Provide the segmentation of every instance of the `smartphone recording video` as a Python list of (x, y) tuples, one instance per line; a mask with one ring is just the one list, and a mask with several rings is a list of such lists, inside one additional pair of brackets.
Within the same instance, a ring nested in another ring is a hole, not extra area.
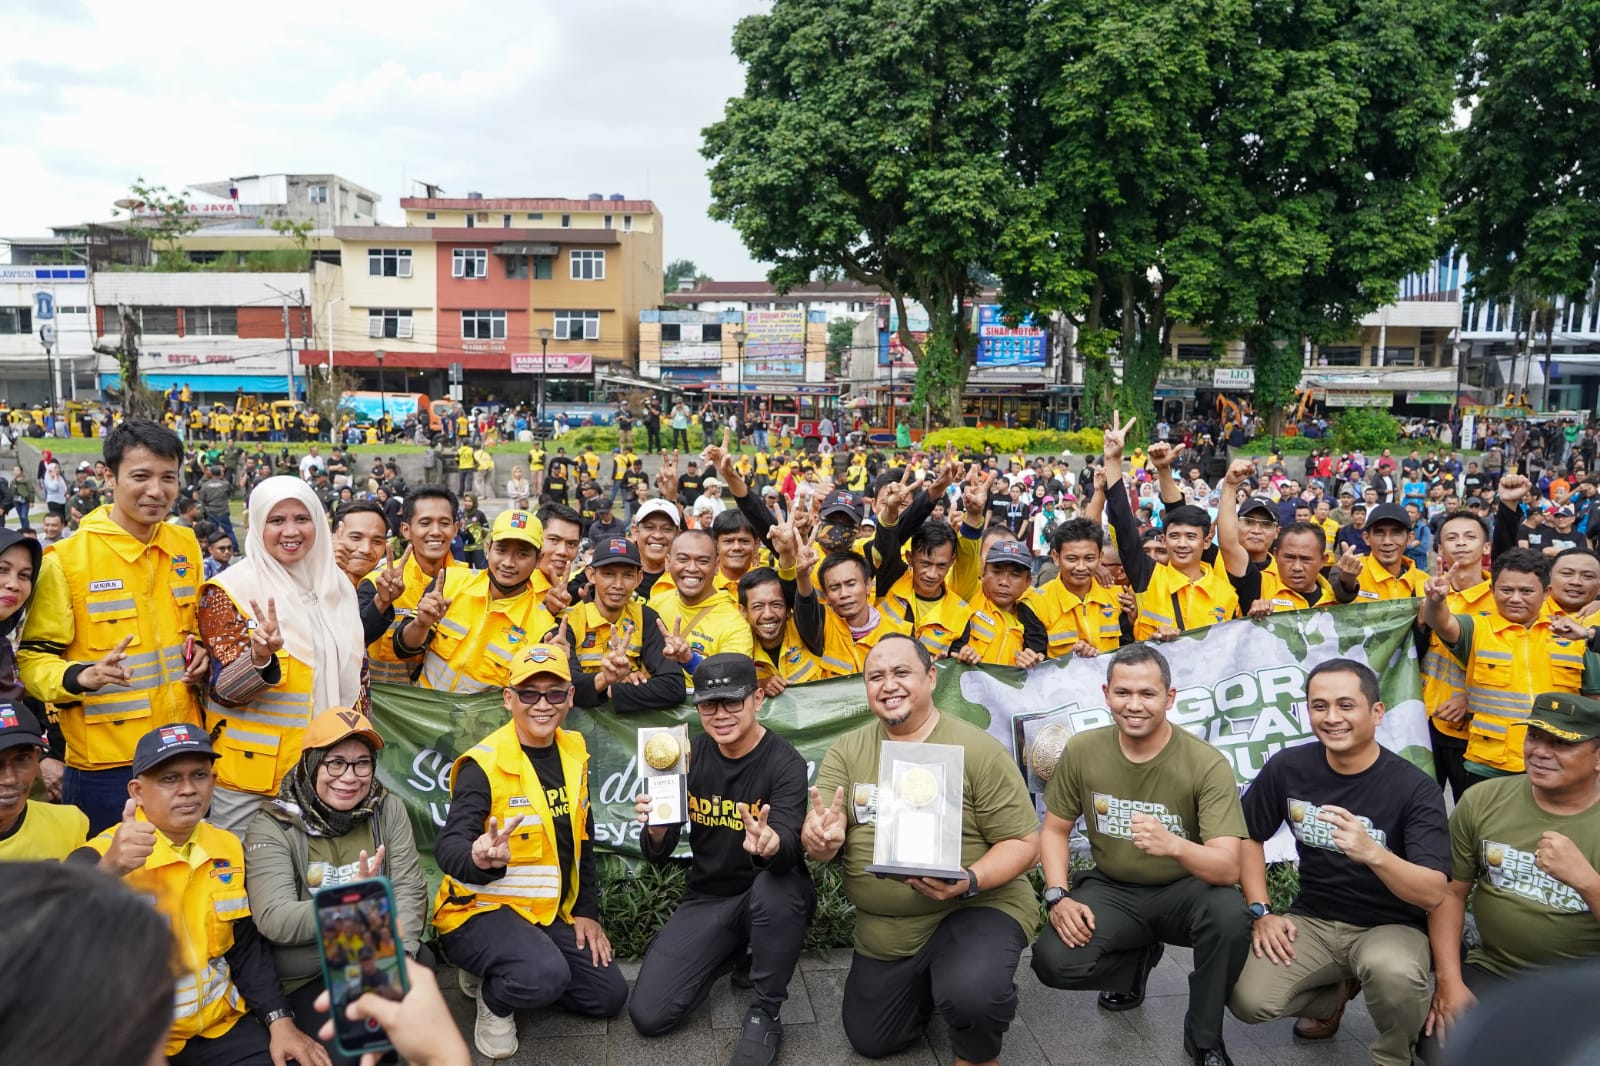
[(394, 917), (393, 894), (387, 879), (379, 877), (316, 891), (314, 902), (324, 979), (330, 995), (330, 1014), (334, 1022), (336, 1044), (342, 1054), (354, 1055), (391, 1049), (386, 1036), (376, 1022), (350, 1020), (346, 1015), (345, 1006), (369, 992), (395, 1001), (403, 998), (407, 990), (403, 952)]

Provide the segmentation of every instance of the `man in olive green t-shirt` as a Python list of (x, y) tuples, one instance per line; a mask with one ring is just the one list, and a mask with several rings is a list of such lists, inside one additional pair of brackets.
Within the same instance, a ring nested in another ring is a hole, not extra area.
[[(1033, 969), (1043, 983), (1059, 989), (1099, 989), (1102, 1008), (1120, 1012), (1142, 1004), (1146, 980), (1168, 943), (1192, 947), (1194, 963), (1184, 1030), (1185, 1055), (1198, 1066), (1231, 1066), (1222, 1038), (1223, 1009), (1251, 946), (1251, 923), (1238, 889), (1241, 842), (1247, 831), (1233, 773), (1224, 756), (1205, 742), (1167, 721), (1176, 697), (1167, 661), (1148, 643), (1123, 647), (1111, 658), (1103, 691), (1115, 725), (1078, 734), (1069, 742), (1047, 785), (1041, 847), (1049, 928), (1034, 945)], [(1081, 814), (1096, 866), (1069, 888), (1069, 837)]]
[[(1461, 797), (1450, 818), (1452, 873), (1443, 902), (1429, 914), (1429, 935), (1437, 987), (1425, 1031), (1433, 1039), (1418, 1047), (1424, 1061), (1442, 1061), (1438, 1048), (1483, 993), (1526, 972), (1570, 960), (1600, 956), (1600, 712), (1600, 700), (1570, 693), (1543, 693), (1534, 698), (1523, 747), (1526, 774), (1477, 783)], [(1461, 941), (1469, 895), (1481, 942), (1462, 958)]]
[[(927, 649), (907, 635), (893, 634), (883, 637), (866, 657), (864, 673), (867, 701), (877, 720), (840, 738), (823, 759), (801, 839), (809, 858), (822, 863), (842, 854), (844, 891), (857, 909), (854, 955), (844, 991), (843, 1026), (853, 1048), (874, 1059), (895, 1053), (921, 1038), (933, 1012), (945, 1016), (957, 1065), (995, 1062), (1018, 1003), (1014, 979), (1021, 952), (1038, 926), (1038, 903), (1025, 875), (1038, 858), (1038, 818), (1016, 764), (996, 740), (972, 724), (941, 713), (933, 702), (935, 671)], [(934, 877), (880, 878), (865, 869), (873, 862), (880, 744), (886, 740), (960, 746), (963, 750), (961, 860), (965, 875), (952, 881)]]

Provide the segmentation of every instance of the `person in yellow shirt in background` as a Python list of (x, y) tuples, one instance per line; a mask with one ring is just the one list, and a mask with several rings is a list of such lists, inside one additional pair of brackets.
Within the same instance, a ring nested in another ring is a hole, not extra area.
[(1396, 504), (1384, 503), (1370, 508), (1362, 533), (1370, 552), (1365, 557), (1356, 555), (1348, 546), (1333, 570), (1333, 585), (1340, 602), (1420, 598), (1429, 576), (1403, 555), (1412, 529), (1411, 518), (1404, 508)]
[(138, 739), (121, 820), (69, 856), (69, 862), (93, 864), (122, 880), (167, 919), (177, 942), (173, 961), (177, 979), (174, 1014), (165, 1049), (168, 1063), (178, 1066), (202, 1066), (209, 1063), (281, 1063), (292, 1060), (305, 1066), (330, 1066), (325, 1049), (298, 1029), (279, 981), (269, 943), (256, 931), (249, 908), (243, 847), (239, 838), (202, 820), (210, 804), (215, 782), (212, 764), (217, 757), (203, 729), (190, 723), (176, 723), (155, 728)]
[(471, 444), (466, 438), (462, 436), (461, 443), (456, 451), (457, 476), (458, 478), (457, 493), (463, 495), (473, 490), (476, 462), (475, 451)]
[(951, 656), (967, 664), (987, 663), (1028, 669), (1045, 660), (1048, 650), (1048, 637), (1044, 626), (1022, 598), (1029, 589), (1034, 559), (1026, 546), (1015, 540), (1001, 540), (992, 545), (986, 554), (979, 595), (969, 604), (971, 612), (967, 626), (951, 646)]
[(1426, 581), (1418, 620), (1431, 629), (1464, 672), (1469, 720), (1465, 764), (1468, 787), (1482, 779), (1523, 772), (1523, 746), (1527, 719), (1536, 695), (1554, 692), (1594, 695), (1600, 692), (1600, 657), (1588, 647), (1581, 625), (1569, 637), (1565, 619), (1553, 620), (1541, 613), (1547, 591), (1548, 571), (1546, 560), (1536, 551), (1516, 547), (1495, 558), (1491, 571), (1493, 609), (1474, 615), (1449, 612), (1449, 559), (1441, 561), (1441, 574)]
[(194, 531), (165, 521), (178, 494), (183, 445), (176, 434), (148, 420), (128, 420), (109, 432), (103, 445), (113, 503), (90, 512), (74, 534), (47, 548), (36, 576), (34, 597), (23, 626), (18, 657), (19, 674), (29, 694), (55, 706), (65, 742), (64, 767), (48, 758), (42, 768), (47, 779), (60, 774), (63, 800), (84, 810), (93, 833), (117, 823), (125, 797), (134, 745), (153, 721), (201, 723), (202, 707), (195, 694), (208, 678), (210, 660), (199, 640), (196, 613), (203, 559)]
[(73, 805), (38, 802), (28, 798), (39, 775), (39, 765), (48, 744), (45, 735), (32, 711), (19, 703), (0, 703), (0, 863), (27, 861), (60, 861), (85, 844), (89, 829), (88, 818)]
[[(1430, 631), (1420, 664), (1425, 708), (1428, 712), (1436, 775), (1442, 788), (1449, 788), (1457, 802), (1475, 780), (1464, 767), (1468, 742), (1466, 682), (1465, 667), (1455, 659), (1437, 633)], [(1483, 552), (1489, 537), (1487, 526), (1479, 516), (1463, 509), (1448, 517), (1438, 528), (1438, 547), (1441, 564), (1448, 563), (1449, 591), (1445, 599), (1449, 614), (1479, 616), (1495, 610), (1491, 579), (1482, 567)]]
[(600, 472), (600, 458), (591, 445), (586, 447), (579, 457), (580, 462), (589, 479), (593, 481), (598, 481)]
[(543, 530), (537, 516), (525, 511), (505, 511), (495, 519), (489, 535), (486, 570), (474, 572), (447, 599), (440, 588), (442, 569), (419, 601), (411, 620), (393, 629), (395, 654), (402, 660), (423, 659), (416, 683), (423, 688), (471, 694), (505, 686), (513, 664), (525, 647), (552, 639), (558, 624), (528, 580), (536, 569)]
[[(807, 647), (822, 660), (823, 666), (837, 676), (860, 673), (868, 652), (890, 632), (911, 636), (911, 626), (874, 606), (870, 571), (864, 557), (850, 551), (834, 551), (818, 564), (815, 544), (801, 545), (797, 558), (795, 625)], [(814, 568), (819, 576), (825, 610), (818, 605), (811, 576)]]
[(492, 453), (486, 446), (481, 445), (473, 451), (474, 477), (474, 492), (481, 499), (497, 495), (494, 483), (495, 463)]
[(1117, 649), (1123, 641), (1122, 606), (1117, 590), (1100, 584), (1096, 578), (1105, 548), (1104, 534), (1099, 524), (1082, 517), (1063, 521), (1051, 536), (1051, 557), (1057, 568), (1057, 578), (1026, 593), (1023, 599), (1044, 626), (1048, 637), (1048, 655), (1053, 658), (1074, 655), (1089, 657)]
[(684, 530), (675, 537), (667, 561), (672, 587), (657, 586), (648, 604), (660, 615), (659, 627), (666, 642), (666, 655), (684, 667), (688, 678), (701, 659), (721, 652), (738, 652), (748, 656), (754, 652), (751, 632), (732, 595), (715, 586), (716, 550), (714, 538), (703, 530)]
[(638, 548), (630, 539), (606, 536), (596, 543), (585, 575), (593, 591), (592, 599), (575, 603), (565, 614), (562, 635), (570, 644), (575, 706), (596, 707), (609, 699), (618, 713), (674, 708), (683, 702), (686, 690), (683, 672), (678, 663), (665, 657), (666, 642), (657, 612), (634, 595), (643, 575)]

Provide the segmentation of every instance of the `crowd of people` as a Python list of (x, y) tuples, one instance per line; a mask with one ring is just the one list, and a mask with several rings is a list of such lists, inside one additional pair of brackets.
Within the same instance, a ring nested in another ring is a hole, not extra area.
[[(552, 1006), (591, 1018), (626, 1014), (645, 1036), (675, 1030), (725, 973), (752, 991), (732, 1063), (774, 1063), (781, 1053), (781, 1011), (817, 899), (810, 865), (837, 861), (857, 918), (841, 1026), (856, 1051), (877, 1058), (909, 1046), (941, 1015), (957, 1063), (994, 1063), (1017, 1008), (1016, 970), (1025, 947), (1043, 985), (1096, 992), (1105, 1011), (1136, 1010), (1166, 944), (1194, 949), (1181, 1042), (1187, 1062), (1225, 1066), (1224, 1012), (1251, 1024), (1292, 1016), (1303, 1039), (1332, 1037), (1348, 1000), (1364, 994), (1377, 1031), (1369, 1053), (1383, 1066), (1436, 1057), (1489, 989), (1564, 960), (1600, 956), (1600, 659), (1594, 623), (1600, 566), (1586, 536), (1596, 519), (1592, 435), (1508, 444), (1495, 467), (1445, 451), (1250, 459), (1211, 450), (1207, 435), (1167, 432), (1139, 450), (1119, 419), (1091, 462), (930, 449), (740, 452), (734, 427), (696, 456), (665, 450), (653, 478), (627, 443), (608, 458), (535, 444), (509, 508), (483, 512), (495, 481), (407, 486), (395, 465), (312, 449), (298, 461), (233, 444), (195, 452), (161, 423), (129, 419), (106, 433), (102, 460), (74, 471), (57, 538), (0, 529), (0, 636), (0, 750), (0, 859), (99, 867), (169, 920), (167, 1024), (127, 1029), (127, 1062), (159, 1054), (182, 1064), (355, 1061), (331, 1043), (312, 894), (382, 873), (393, 885), (401, 951), (425, 973), (428, 929), (477, 1007), (472, 1043), (490, 1059), (516, 1054), (518, 1011)], [(1385, 708), (1371, 668), (1336, 657), (1309, 671), (1305, 711), (1315, 742), (1276, 753), (1242, 794), (1224, 756), (1168, 718), (1177, 697), (1162, 643), (1220, 621), (1384, 599), (1412, 602), (1437, 774), (1433, 778), (1376, 742)], [(586, 738), (565, 724), (572, 706), (628, 713), (695, 705), (684, 822), (657, 825), (651, 796), (639, 796), (640, 844), (649, 862), (670, 862), (688, 832), (687, 891), (627, 988), (602, 923)], [(937, 660), (1028, 670), (1060, 656), (1109, 657), (1102, 697), (1115, 724), (1072, 738), (1037, 808), (1014, 759), (994, 738), (937, 706)], [(443, 879), (431, 894), (405, 808), (376, 773), (386, 727), (372, 682), (450, 693), (499, 693), (508, 720), (455, 760), (449, 810), (431, 856)], [(884, 743), (961, 748), (959, 877), (874, 872)], [(858, 677), (871, 720), (837, 740), (808, 783), (806, 760), (762, 719), (762, 701), (835, 677)], [(1281, 913), (1269, 901), (1264, 843), (1286, 825), (1300, 847), (1299, 893)], [(416, 977), (412, 994), (363, 997), (353, 1008), (414, 1033), (394, 1010), (433, 1010), (433, 979)], [(413, 1061), (464, 1062), (455, 1030), (440, 1026), (405, 1052)], [(333, 941), (354, 983), (380, 980), (355, 928)], [(1073, 826), (1086, 835), (1094, 868), (1072, 869)], [(230, 503), (247, 500), (243, 541), (235, 540)], [(1477, 937), (1462, 950), (1469, 902)]]

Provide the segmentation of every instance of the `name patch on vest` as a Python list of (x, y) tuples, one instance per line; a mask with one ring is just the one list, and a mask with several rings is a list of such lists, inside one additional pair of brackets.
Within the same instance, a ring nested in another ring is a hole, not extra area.
[(507, 807), (511, 808), (526, 807), (531, 807), (531, 800), (525, 796), (515, 796), (508, 799)]
[(116, 591), (124, 588), (124, 582), (120, 579), (105, 579), (90, 582), (88, 588), (90, 592), (97, 592)]

